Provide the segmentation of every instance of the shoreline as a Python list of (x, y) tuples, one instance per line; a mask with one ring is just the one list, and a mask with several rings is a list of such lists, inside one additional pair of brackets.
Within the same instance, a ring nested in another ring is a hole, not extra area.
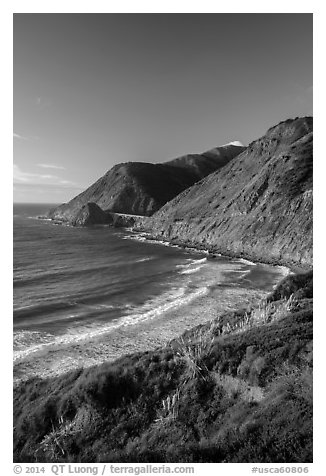
[[(299, 265), (298, 263), (281, 259), (262, 257), (242, 252), (238, 253), (229, 250), (221, 249), (216, 245), (212, 245), (208, 246), (201, 243), (195, 243), (191, 241), (184, 241), (177, 239), (171, 239), (153, 234), (136, 221), (151, 218), (149, 217), (136, 215), (128, 215), (129, 219), (132, 216), (135, 223), (117, 226), (113, 224), (99, 225), (94, 224), (89, 226), (84, 226), (72, 225), (67, 221), (57, 219), (49, 218), (45, 216), (36, 216), (35, 219), (51, 222), (55, 225), (59, 225), (80, 228), (93, 228), (99, 226), (107, 226), (115, 229), (128, 231), (144, 237), (145, 239), (157, 242), (166, 243), (166, 246), (178, 247), (185, 250), (194, 251), (205, 253), (208, 255), (208, 259), (213, 259), (218, 256), (234, 259), (243, 259), (251, 262), (255, 264), (263, 264), (288, 268), (292, 274), (298, 274), (313, 270), (313, 265)], [(123, 214), (115, 214), (119, 216)]]
[[(34, 378), (45, 379), (71, 371), (77, 368), (86, 368), (99, 365), (105, 362), (112, 362), (125, 355), (151, 350), (165, 345), (170, 340), (177, 339), (185, 332), (210, 321), (219, 315), (246, 307), (254, 307), (265, 297), (287, 276), (296, 272), (292, 268), (276, 263), (271, 264), (264, 261), (254, 262), (243, 256), (228, 256), (204, 246), (196, 246), (165, 239), (160, 239), (147, 232), (131, 228), (124, 228), (131, 239), (174, 247), (205, 256), (208, 261), (217, 261), (216, 258), (220, 257), (238, 261), (243, 264), (249, 266), (265, 265), (274, 268), (280, 275), (268, 291), (250, 288), (245, 285), (234, 294), (230, 293), (227, 300), (214, 292), (209, 294), (205, 293), (188, 303), (165, 311), (156, 319), (145, 321), (129, 328), (121, 326), (109, 332), (94, 336), (90, 334), (84, 339), (78, 341), (66, 347), (55, 346), (48, 354), (41, 349), (29, 358), (20, 360), (14, 365), (15, 373), (19, 375), (14, 380), (15, 386)], [(39, 367), (38, 361), (40, 357), (44, 364), (44, 368)], [(137, 352), (134, 346), (134, 342), (137, 342)]]
[(126, 319), (125, 325), (113, 326), (109, 329), (97, 329), (97, 331), (67, 342), (63, 339), (58, 339), (55, 345), (45, 346), (32, 353), (27, 358), (17, 359), (14, 365), (14, 386), (35, 378), (45, 379), (60, 375), (81, 368), (87, 368), (100, 365), (106, 362), (113, 362), (124, 356), (140, 352), (146, 352), (165, 346), (169, 341), (179, 338), (183, 333), (213, 320), (217, 317), (229, 312), (257, 306), (261, 300), (267, 296), (288, 273), (284, 267), (265, 271), (253, 263), (243, 263), (240, 258), (239, 266), (247, 266), (254, 275), (263, 271), (268, 286), (255, 287), (256, 277), (249, 279), (249, 285), (245, 280), (242, 285), (228, 286), (227, 282), (228, 270), (223, 270), (220, 278), (215, 280), (218, 276), (218, 268), (212, 262), (202, 278), (206, 288), (197, 290), (194, 295), (182, 296), (182, 301), (166, 303), (162, 312), (158, 316), (153, 308), (148, 319), (141, 319), (133, 324), (127, 325), (131, 319)]
[(142, 236), (147, 241), (159, 243), (166, 246), (177, 247), (184, 250), (188, 250), (191, 252), (196, 252), (205, 254), (209, 260), (214, 259), (219, 256), (219, 257), (242, 260), (248, 264), (258, 265), (259, 264), (282, 268), (288, 270), (288, 272), (285, 276), (289, 274), (297, 274), (313, 270), (313, 266), (304, 267), (293, 263), (288, 263), (280, 261), (274, 260), (259, 259), (259, 257), (254, 257), (244, 253), (237, 254), (232, 252), (226, 253), (214, 246), (208, 247), (204, 245), (191, 243), (186, 243), (179, 240), (170, 240), (166, 238), (153, 235), (149, 232), (142, 229), (138, 229), (133, 227), (129, 228), (125, 228), (125, 230), (134, 233), (135, 235)]
[(225, 294), (217, 296), (215, 292), (209, 293), (203, 292), (194, 299), (180, 306), (172, 307), (155, 318), (148, 319), (132, 325), (123, 325), (97, 336), (91, 336), (62, 346), (58, 345), (48, 349), (40, 349), (25, 359), (18, 359), (14, 364), (14, 383), (15, 387), (34, 378), (46, 379), (62, 375), (68, 372), (88, 368), (115, 361), (125, 356), (151, 351), (166, 346), (170, 341), (180, 338), (182, 334), (207, 323), (226, 313), (258, 305), (261, 299), (267, 296), (269, 292), (236, 288), (232, 292), (227, 290)]

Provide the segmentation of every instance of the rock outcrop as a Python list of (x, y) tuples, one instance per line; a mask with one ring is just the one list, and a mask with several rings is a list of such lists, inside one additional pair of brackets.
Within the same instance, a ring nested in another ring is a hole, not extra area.
[(155, 237), (191, 246), (202, 247), (231, 256), (243, 256), (253, 260), (288, 265), (294, 264), (306, 268), (312, 267), (312, 177), (313, 155), (313, 121), (311, 117), (306, 117), (285, 121), (269, 129), (263, 137), (251, 143), (246, 150), (219, 170), (211, 174), (183, 192), (163, 207), (150, 218), (144, 219), (142, 225), (137, 227), (149, 232)]
[(90, 202), (82, 206), (71, 222), (71, 225), (76, 226), (87, 226), (97, 224), (109, 224), (113, 223), (113, 219), (111, 215), (105, 212), (95, 203)]
[(60, 206), (49, 212), (48, 217), (57, 220), (71, 224), (84, 221), (78, 218), (84, 206), (90, 203), (95, 203), (104, 211), (126, 214), (150, 216), (167, 202), (205, 176), (223, 166), (246, 148), (241, 146), (229, 144), (211, 150), (202, 154), (187, 155), (162, 164), (154, 164), (138, 162), (131, 162), (116, 165), (86, 190), (67, 203)]

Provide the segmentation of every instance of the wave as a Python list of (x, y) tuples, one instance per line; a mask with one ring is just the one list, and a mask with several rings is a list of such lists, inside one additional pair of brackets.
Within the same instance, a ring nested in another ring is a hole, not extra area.
[(198, 297), (207, 294), (208, 290), (208, 286), (204, 286), (189, 293), (187, 293), (187, 288), (185, 287), (180, 288), (176, 291), (170, 294), (166, 294), (157, 299), (151, 300), (142, 307), (141, 310), (137, 313), (125, 316), (122, 320), (121, 325), (126, 326), (138, 324), (140, 322), (147, 321), (159, 316), (164, 313), (171, 310), (187, 304), (189, 303)]
[(182, 245), (172, 243), (166, 240), (161, 240), (152, 238), (152, 237), (153, 236), (148, 233), (142, 232), (143, 233), (132, 234), (123, 236), (122, 239), (127, 240), (134, 240), (140, 242), (144, 242), (148, 243), (161, 245), (174, 248), (178, 248), (192, 253), (197, 253), (202, 254), (209, 255), (209, 251), (190, 247), (180, 246)]
[(289, 275), (295, 274), (294, 271), (292, 271), (288, 268), (285, 266), (277, 265), (276, 268), (281, 271), (283, 276), (285, 277)]
[(188, 269), (186, 269), (182, 271), (180, 271), (180, 274), (191, 274), (195, 273), (201, 269), (203, 267), (201, 266), (197, 266), (199, 267)]
[(144, 234), (138, 234), (136, 235), (125, 235), (121, 238), (125, 240), (127, 240), (125, 239), (141, 242), (145, 242), (147, 243), (160, 245), (174, 247), (179, 247), (179, 245), (174, 245), (166, 241), (160, 240), (158, 240), (150, 238), (150, 235)]
[[(152, 320), (158, 317), (164, 313), (188, 304), (195, 299), (208, 293), (209, 289), (207, 286), (203, 286), (191, 292), (185, 287), (173, 290), (158, 297), (148, 301), (135, 312), (131, 308), (131, 313), (119, 319), (116, 319), (105, 325), (100, 327), (92, 325), (72, 329), (65, 334), (52, 339), (48, 336), (44, 341), (30, 346), (27, 348), (14, 351), (14, 362), (24, 359), (35, 353), (42, 353), (79, 342), (94, 339), (109, 333), (118, 328), (135, 325), (141, 322)], [(16, 335), (16, 342), (22, 339), (22, 335)], [(42, 340), (42, 336), (38, 335), (38, 340)]]
[[(284, 266), (279, 265), (275, 266), (275, 268), (282, 272), (281, 273), (282, 279), (283, 279), (288, 276), (291, 275), (295, 274), (294, 271), (293, 271), (286, 267)], [(275, 290), (277, 287), (280, 281), (279, 277), (278, 276), (273, 285), (272, 289)]]
[(13, 312), (14, 318), (14, 322), (21, 326), (26, 325), (30, 326), (46, 324), (54, 328), (61, 323), (69, 324), (69, 321), (83, 322), (81, 320), (96, 318), (98, 321), (104, 318), (107, 320), (113, 318), (113, 313), (120, 315), (130, 308), (130, 304), (118, 302), (114, 304), (110, 304), (106, 302), (100, 302), (114, 298), (114, 295), (121, 295), (121, 289), (117, 289), (115, 293), (111, 292), (106, 294), (99, 292), (95, 294), (91, 293), (84, 297), (82, 301), (75, 300), (73, 296), (66, 296), (64, 300), (51, 302), (47, 301), (43, 301), (36, 304), (27, 305), (16, 308)]
[(149, 256), (149, 257), (142, 258), (135, 261), (133, 262), (135, 263), (139, 263), (151, 260), (155, 259), (154, 258), (153, 256)]
[(41, 315), (47, 313), (51, 313), (62, 310), (66, 310), (68, 308), (73, 307), (77, 304), (75, 302), (63, 301), (58, 302), (47, 302), (43, 304), (34, 304), (22, 306), (14, 309), (14, 320), (22, 318), (27, 318), (31, 316), (36, 317), (34, 316)]
[(258, 264), (251, 261), (247, 260), (243, 258), (239, 258), (238, 260), (237, 258), (237, 262), (240, 262), (244, 264), (252, 266), (256, 266)]
[(249, 274), (252, 272), (249, 270), (242, 272), (240, 270), (241, 275), (240, 273), (239, 279), (243, 279), (244, 278)]
[(40, 216), (31, 216), (27, 218), (42, 220), (43, 221), (50, 221), (48, 222), (54, 221), (50, 218), (48, 218)]
[(196, 265), (200, 263), (204, 263), (207, 262), (207, 258), (206, 257), (198, 260), (193, 260), (191, 264), (196, 264)]
[(97, 310), (98, 309), (116, 309), (117, 307), (113, 305), (105, 304), (98, 304), (94, 306), (88, 305), (83, 305), (81, 306), (86, 307)]
[(62, 265), (62, 266), (56, 263), (51, 267), (50, 271), (46, 271), (43, 269), (37, 269), (35, 268), (28, 271), (14, 271), (14, 287), (18, 287), (31, 284), (44, 283), (45, 280), (58, 282), (58, 278), (67, 279), (78, 277), (82, 278), (92, 274), (99, 274), (104, 271), (110, 271), (108, 272), (118, 271), (122, 266), (129, 265), (130, 261), (124, 261), (120, 259), (120, 261), (112, 262), (102, 265), (89, 264), (82, 267), (77, 267), (76, 263)]
[[(209, 258), (210, 251), (203, 249), (198, 249), (194, 247), (190, 247), (172, 243), (170, 241), (164, 240), (154, 239), (150, 233), (143, 232), (139, 233), (134, 234), (129, 234), (122, 236), (122, 239), (127, 240), (132, 240), (140, 242), (160, 245), (173, 248), (177, 248), (192, 254), (196, 254), (205, 255)], [(214, 254), (217, 256), (223, 256), (218, 254)]]
[[(209, 251), (204, 249), (199, 249), (191, 247), (181, 247), (180, 245), (180, 248), (184, 249), (184, 250), (189, 252), (198, 254), (203, 255), (203, 254), (209, 256)], [(178, 246), (179, 248), (179, 245), (175, 245)]]
[(186, 275), (193, 274), (199, 271), (207, 262), (207, 257), (203, 257), (205, 258), (197, 259), (189, 259), (190, 262), (186, 264), (177, 265), (177, 267), (182, 269), (183, 270), (179, 272), (179, 274)]
[(27, 330), (23, 330), (18, 332), (14, 333), (13, 340), (14, 348), (25, 348), (31, 346), (31, 344), (35, 344), (35, 342), (39, 342), (43, 344), (47, 342), (53, 342), (55, 336), (53, 334), (45, 332)]
[(187, 261), (191, 261), (189, 263), (185, 264), (175, 265), (178, 267), (183, 268), (187, 268), (201, 263), (205, 263), (207, 260), (206, 256), (205, 258), (201, 259), (196, 259), (188, 258)]

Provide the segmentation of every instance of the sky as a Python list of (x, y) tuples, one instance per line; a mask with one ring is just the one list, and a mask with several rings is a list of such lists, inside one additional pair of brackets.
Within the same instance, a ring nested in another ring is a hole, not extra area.
[(158, 163), (189, 153), (198, 153), (235, 140), (247, 144), (263, 135), (268, 128), (290, 117), (312, 115), (313, 69), (312, 14), (85, 14), (16, 14), (13, 23), (13, 84), (14, 202), (62, 203), (69, 200), (86, 188), (117, 163), (135, 161)]

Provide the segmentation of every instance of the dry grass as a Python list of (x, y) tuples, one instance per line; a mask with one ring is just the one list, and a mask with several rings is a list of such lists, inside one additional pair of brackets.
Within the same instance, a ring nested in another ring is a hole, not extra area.
[(197, 328), (193, 334), (185, 336), (181, 336), (177, 341), (177, 347), (176, 356), (184, 361), (186, 365), (186, 373), (182, 387), (188, 380), (197, 378), (207, 381), (212, 378), (217, 379), (222, 386), (232, 393), (240, 392), (244, 400), (249, 401), (260, 401), (263, 397), (262, 390), (258, 387), (251, 387), (242, 380), (227, 376), (212, 376), (203, 360), (210, 355), (213, 348), (214, 341), (219, 338), (231, 334), (235, 334), (247, 331), (255, 327), (266, 325), (283, 318), (297, 306), (297, 300), (292, 295), (287, 299), (280, 300), (276, 302), (269, 302), (262, 300), (259, 306), (245, 313), (235, 322), (228, 322), (222, 326), (219, 319), (215, 319), (207, 326)]
[(177, 356), (183, 359), (186, 364), (187, 374), (186, 381), (197, 377), (207, 381), (209, 372), (202, 359), (211, 353), (214, 340), (214, 336), (208, 336), (206, 331), (201, 328), (199, 328), (193, 336), (187, 338), (183, 336), (180, 337), (177, 342)]
[(154, 423), (161, 425), (176, 419), (178, 415), (178, 409), (180, 394), (180, 389), (178, 388), (174, 394), (170, 395), (165, 399), (162, 400), (162, 408), (158, 412), (158, 416)]
[(65, 451), (64, 449), (68, 440), (78, 432), (78, 431), (75, 427), (74, 421), (70, 422), (64, 422), (62, 415), (58, 421), (59, 425), (56, 429), (52, 421), (52, 431), (45, 436), (41, 442), (35, 454), (36, 459), (41, 453), (48, 458), (55, 459), (65, 456)]
[(209, 332), (214, 334), (218, 337), (247, 331), (252, 328), (262, 325), (268, 324), (285, 317), (290, 312), (297, 307), (297, 301), (292, 294), (289, 299), (285, 299), (274, 302), (267, 302), (266, 300), (262, 300), (258, 306), (247, 312), (235, 322), (228, 322), (222, 326), (218, 320), (213, 320), (209, 329)]
[(72, 421), (65, 421), (63, 416), (59, 416), (56, 427), (52, 420), (52, 431), (45, 436), (39, 445), (35, 453), (35, 458), (37, 459), (42, 456), (47, 458), (56, 459), (66, 457), (67, 453), (66, 449), (69, 445), (69, 440), (85, 431), (90, 426), (100, 419), (100, 415), (96, 412), (87, 406), (84, 406), (79, 409)]

